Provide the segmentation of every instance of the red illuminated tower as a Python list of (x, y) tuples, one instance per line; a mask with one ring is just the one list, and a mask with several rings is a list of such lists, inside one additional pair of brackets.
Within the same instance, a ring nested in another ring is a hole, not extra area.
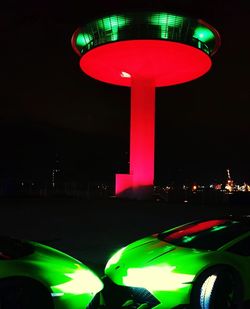
[(100, 81), (112, 84), (131, 87), (130, 151), (130, 163), (129, 174), (116, 174), (116, 196), (140, 199), (144, 199), (151, 195), (154, 182), (154, 147), (155, 125), (155, 88), (183, 83), (197, 78), (208, 72), (212, 64), (211, 57), (220, 46), (220, 38), (218, 32), (211, 26), (203, 21), (183, 16), (165, 12), (143, 12), (141, 13), (129, 13), (106, 16), (93, 21), (75, 31), (72, 37), (72, 46), (80, 57), (80, 67), (88, 75)]

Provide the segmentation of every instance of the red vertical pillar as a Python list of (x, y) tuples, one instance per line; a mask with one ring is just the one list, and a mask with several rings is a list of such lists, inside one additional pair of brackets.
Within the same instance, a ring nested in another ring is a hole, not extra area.
[(129, 174), (116, 174), (116, 195), (129, 198), (142, 199), (150, 197), (152, 193), (154, 180), (154, 149), (155, 127), (155, 86), (153, 80), (140, 76), (138, 76), (131, 79), (131, 106), (130, 129), (130, 167)]

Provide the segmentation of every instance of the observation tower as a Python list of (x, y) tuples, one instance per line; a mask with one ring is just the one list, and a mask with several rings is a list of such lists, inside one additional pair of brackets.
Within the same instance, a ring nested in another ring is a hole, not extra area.
[(145, 199), (151, 196), (154, 183), (155, 95), (155, 87), (161, 87), (175, 85), (191, 81), (202, 76), (210, 70), (212, 63), (211, 57), (217, 52), (220, 45), (220, 37), (217, 31), (203, 20), (166, 12), (153, 12), (127, 13), (115, 14), (96, 19), (75, 31), (71, 41), (73, 49), (80, 57), (80, 67), (84, 73), (97, 80), (115, 85), (131, 87), (130, 142), (130, 161), (128, 174), (116, 174), (115, 196), (135, 199)]

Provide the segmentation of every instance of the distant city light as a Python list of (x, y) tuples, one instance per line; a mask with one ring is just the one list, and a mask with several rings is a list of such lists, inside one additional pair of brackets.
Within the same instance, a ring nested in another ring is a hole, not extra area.
[(52, 187), (55, 187), (56, 183), (55, 182), (55, 173), (57, 173), (61, 171), (58, 169), (52, 169)]

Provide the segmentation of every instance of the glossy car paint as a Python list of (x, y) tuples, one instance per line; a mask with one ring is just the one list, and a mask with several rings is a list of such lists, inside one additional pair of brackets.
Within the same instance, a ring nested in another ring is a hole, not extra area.
[(173, 308), (178, 305), (190, 303), (193, 284), (202, 272), (214, 266), (221, 265), (226, 265), (237, 271), (243, 283), (244, 289), (244, 299), (250, 299), (250, 289), (249, 285), (250, 279), (250, 272), (249, 270), (250, 260), (249, 256), (242, 256), (229, 251), (228, 249), (239, 240), (249, 236), (250, 232), (247, 232), (216, 250), (202, 250), (177, 246), (159, 239), (157, 234), (136, 241), (117, 252), (108, 262), (105, 269), (105, 273), (115, 284), (120, 286), (141, 287), (146, 289), (161, 303), (154, 307), (158, 309), (165, 308)]
[(96, 274), (88, 267), (81, 262), (66, 254), (53, 248), (34, 242), (28, 242), (33, 248), (33, 253), (30, 254), (23, 257), (11, 259), (4, 259), (0, 260), (0, 280), (3, 279), (15, 277), (30, 278), (34, 279), (45, 286), (53, 298), (55, 309), (59, 308), (62, 309), (67, 308), (74, 309), (87, 308), (88, 305), (97, 293), (103, 288), (103, 284)]

